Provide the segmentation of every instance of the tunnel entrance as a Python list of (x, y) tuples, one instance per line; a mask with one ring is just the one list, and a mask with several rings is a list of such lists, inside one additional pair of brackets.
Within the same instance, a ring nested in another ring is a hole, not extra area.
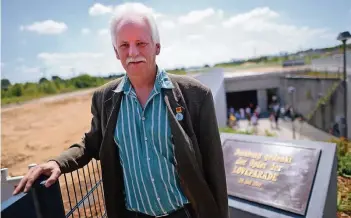
[(227, 92), (226, 95), (227, 109), (234, 107), (235, 111), (237, 111), (241, 108), (245, 108), (244, 109), (250, 105), (251, 104), (253, 104), (254, 109), (255, 108), (257, 104), (257, 90), (248, 90), (250, 91), (231, 92)]

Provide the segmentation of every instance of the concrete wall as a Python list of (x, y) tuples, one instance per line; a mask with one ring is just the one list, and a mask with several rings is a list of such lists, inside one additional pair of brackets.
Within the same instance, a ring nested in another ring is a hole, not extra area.
[(267, 95), (267, 89), (260, 89), (258, 90), (257, 91), (257, 96), (258, 104), (262, 112), (265, 112), (266, 109), (268, 109), (268, 103), (267, 105), (268, 100)]
[(227, 76), (225, 79), (225, 88), (226, 92), (236, 92), (252, 90), (260, 90), (280, 87), (280, 85), (281, 81), (279, 76), (275, 74), (273, 75), (263, 75), (252, 77), (254, 76), (240, 77), (228, 78)]
[[(334, 123), (338, 123), (340, 118), (345, 116), (344, 115), (344, 88), (342, 84), (337, 88), (337, 89), (328, 102), (323, 106), (318, 109), (312, 118), (310, 122), (310, 124), (316, 127), (325, 131), (328, 131)], [(348, 105), (347, 111), (348, 117), (348, 137), (351, 138), (351, 105)], [(351, 76), (349, 76), (348, 85), (348, 101), (346, 102), (350, 103), (351, 101), (351, 81), (350, 83)], [(340, 133), (343, 135), (343, 132)]]
[(227, 122), (226, 117), (227, 111), (226, 98), (224, 84), (224, 74), (222, 69), (214, 69), (213, 71), (201, 74), (198, 74), (194, 77), (202, 83), (210, 88), (214, 99), (216, 113), (218, 125), (220, 127), (225, 127)]
[[(296, 88), (295, 99), (295, 107), (300, 114), (306, 116), (315, 108), (320, 97), (325, 95), (334, 84), (341, 81), (338, 79), (314, 79), (302, 78), (294, 77), (282, 78), (281, 86), (280, 88), (283, 92), (283, 98), (285, 101), (285, 103), (291, 105), (292, 103), (291, 95), (289, 95), (287, 91), (287, 87), (292, 86)], [(320, 107), (311, 119), (309, 123), (314, 126), (324, 131), (328, 131), (335, 122), (339, 122), (339, 118), (344, 116), (344, 89), (342, 85), (337, 88), (337, 89), (333, 95), (331, 96), (330, 101), (326, 103), (325, 107)], [(351, 103), (348, 107), (348, 137), (351, 137)], [(349, 75), (348, 84), (348, 102), (351, 102), (351, 75)]]
[(315, 107), (320, 97), (325, 95), (330, 87), (339, 80), (335, 79), (322, 79), (308, 78), (298, 77), (293, 76), (291, 77), (281, 78), (281, 85), (280, 87), (281, 95), (285, 102), (285, 105), (292, 105), (292, 96), (288, 92), (288, 87), (295, 87), (295, 107), (301, 115), (307, 116)]
[[(292, 105), (292, 97), (288, 92), (288, 87), (293, 86), (296, 91), (294, 97), (295, 107), (298, 113), (307, 116), (315, 108), (320, 97), (325, 95), (327, 92), (339, 79), (325, 79), (308, 78), (295, 75), (293, 72), (288, 77), (280, 73), (258, 74), (253, 76), (248, 74), (238, 75), (228, 75), (224, 73), (222, 69), (216, 69), (211, 72), (196, 75), (195, 77), (211, 89), (214, 98), (217, 118), (219, 126), (222, 127), (226, 126), (226, 119), (227, 109), (225, 93), (228, 92), (237, 92), (251, 90), (257, 90), (257, 95), (258, 103), (264, 113), (264, 108), (267, 108), (267, 89), (274, 88), (278, 88), (278, 95), (283, 106), (284, 105)], [(341, 88), (337, 92), (330, 103), (324, 108), (317, 112), (314, 119), (310, 124), (320, 129), (327, 131), (331, 125), (338, 117), (343, 116), (343, 92)], [(351, 138), (351, 107), (348, 107), (348, 112), (349, 116), (348, 123), (348, 134)], [(349, 102), (351, 102), (351, 85), (349, 85), (348, 94)], [(350, 83), (351, 77), (350, 75), (349, 82)]]

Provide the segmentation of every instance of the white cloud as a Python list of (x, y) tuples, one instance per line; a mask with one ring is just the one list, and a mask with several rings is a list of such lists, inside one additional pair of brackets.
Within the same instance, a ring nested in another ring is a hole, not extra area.
[(18, 62), (24, 62), (26, 60), (24, 59), (25, 58), (19, 57), (15, 60)]
[(161, 22), (160, 25), (161, 28), (170, 29), (174, 29), (176, 25), (175, 26), (175, 22), (169, 20), (165, 20)]
[(20, 73), (31, 74), (39, 74), (41, 72), (41, 68), (39, 67), (30, 67), (25, 65), (21, 65), (17, 67), (16, 66), (15, 71), (19, 71)]
[[(157, 59), (158, 64), (162, 67), (167, 68), (198, 66), (226, 61), (236, 58), (247, 58), (254, 55), (276, 54), (283, 51), (295, 51), (302, 47), (305, 48), (318, 47), (334, 43), (334, 39), (330, 37), (331, 32), (326, 29), (295, 25), (284, 22), (284, 20), (294, 20), (268, 7), (261, 7), (239, 13), (230, 13), (224, 10), (212, 8), (187, 12), (178, 16), (155, 11), (154, 9), (138, 3), (134, 6), (148, 10), (158, 17), (157, 21), (160, 33), (161, 45), (161, 52)], [(39, 59), (48, 70), (48, 72), (58, 72), (61, 76), (69, 75), (72, 68), (79, 72), (85, 72), (93, 74), (124, 71), (120, 63), (116, 58), (113, 51), (107, 28), (108, 24), (107, 20), (96, 33), (92, 35), (91, 46), (98, 48), (97, 53), (86, 52), (78, 53), (42, 53), (38, 55)], [(127, 3), (117, 6), (105, 6), (117, 11), (132, 3)]]
[(324, 29), (297, 26), (290, 24), (282, 23), (282, 15), (278, 12), (266, 7), (252, 9), (243, 13), (231, 14), (226, 13), (222, 10), (213, 9), (199, 10), (187, 13), (177, 18), (167, 18), (167, 22), (179, 21), (175, 28), (170, 32), (161, 21), (160, 23), (160, 35), (163, 48), (159, 57), (158, 62), (167, 67), (194, 66), (202, 65), (207, 63), (212, 64), (237, 58), (246, 58), (254, 55), (255, 50), (257, 55), (275, 54), (281, 51), (295, 51), (301, 46), (306, 47), (312, 47), (315, 42), (327, 37), (328, 31)]
[(132, 3), (128, 3), (117, 5), (114, 10), (114, 13), (118, 14), (119, 12), (131, 9), (134, 9), (141, 12), (145, 12), (154, 14), (156, 16), (161, 16), (161, 14), (155, 12), (152, 8), (147, 6), (141, 3), (133, 2)]
[(87, 59), (94, 59), (98, 58), (103, 57), (103, 54), (101, 53), (94, 53), (82, 52), (80, 53), (41, 53), (36, 56), (40, 59), (48, 61), (52, 63), (55, 63), (60, 60), (77, 60), (82, 58)]
[(81, 34), (86, 35), (90, 33), (92, 31), (88, 28), (82, 28), (81, 30)]
[(245, 13), (238, 14), (231, 17), (225, 21), (223, 22), (223, 26), (226, 27), (233, 27), (239, 25), (246, 25), (247, 23), (260, 22), (261, 25), (263, 23), (261, 22), (266, 22), (272, 19), (280, 17), (279, 16), (278, 12), (273, 11), (267, 7), (262, 7), (264, 8), (257, 8)]
[(158, 19), (164, 17), (164, 14), (157, 12), (152, 8), (145, 5), (141, 3), (135, 2), (129, 2), (127, 3), (121, 4), (116, 6), (106, 5), (104, 5), (100, 3), (96, 3), (91, 7), (89, 9), (89, 14), (92, 16), (106, 15), (108, 14), (115, 13), (117, 14), (122, 11), (127, 9), (127, 10), (131, 8), (138, 10), (136, 11), (141, 11), (148, 12), (154, 15), (155, 19)]
[(188, 34), (187, 39), (192, 40), (196, 40), (205, 38), (203, 37), (205, 36), (198, 34), (192, 34), (194, 35), (189, 35)]
[(111, 72), (120, 72), (117, 59), (111, 54), (113, 53), (107, 55), (102, 53), (86, 52), (82, 52), (78, 53), (41, 53), (36, 56), (48, 70), (53, 75), (59, 75), (65, 77), (72, 76), (72, 70), (78, 73), (82, 72), (87, 73), (94, 75), (101, 73), (106, 75)]
[(68, 27), (67, 26), (65, 23), (51, 20), (44, 20), (46, 21), (34, 22), (33, 24), (25, 26), (20, 26), (20, 30), (23, 31), (29, 31), (36, 32), (40, 34), (60, 34), (66, 31)]
[(184, 24), (194, 24), (198, 23), (207, 18), (210, 17), (216, 13), (214, 9), (210, 8), (208, 8), (204, 10), (198, 10), (192, 11), (185, 15), (179, 17), (178, 19), (179, 23)]
[(94, 16), (103, 15), (108, 14), (112, 12), (113, 8), (112, 6), (106, 6), (102, 4), (98, 3), (96, 3), (91, 7), (89, 9), (89, 15)]
[(98, 35), (103, 36), (105, 36), (109, 34), (109, 30), (107, 29), (101, 29), (98, 31)]

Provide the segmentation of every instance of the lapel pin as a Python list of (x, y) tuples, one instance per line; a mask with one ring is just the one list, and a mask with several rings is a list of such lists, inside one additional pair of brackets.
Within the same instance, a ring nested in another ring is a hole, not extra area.
[(182, 108), (181, 107), (177, 107), (176, 109), (176, 113), (181, 113), (182, 112)]
[(177, 107), (176, 110), (176, 119), (179, 121), (183, 120), (182, 107)]
[(177, 113), (176, 116), (175, 116), (178, 121), (184, 120), (183, 119), (183, 114), (181, 113)]

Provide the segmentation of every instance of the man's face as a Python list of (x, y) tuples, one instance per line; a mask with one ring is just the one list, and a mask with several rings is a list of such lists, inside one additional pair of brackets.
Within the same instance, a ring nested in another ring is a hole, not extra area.
[(151, 29), (145, 20), (136, 16), (134, 19), (130, 19), (121, 21), (118, 25), (116, 29), (117, 33), (117, 38), (115, 51), (117, 57), (121, 62), (128, 75), (133, 76), (140, 76), (144, 77), (146, 72), (151, 72), (148, 70), (154, 69), (155, 65), (155, 60), (160, 51), (160, 45), (153, 42), (152, 37), (152, 33)]

